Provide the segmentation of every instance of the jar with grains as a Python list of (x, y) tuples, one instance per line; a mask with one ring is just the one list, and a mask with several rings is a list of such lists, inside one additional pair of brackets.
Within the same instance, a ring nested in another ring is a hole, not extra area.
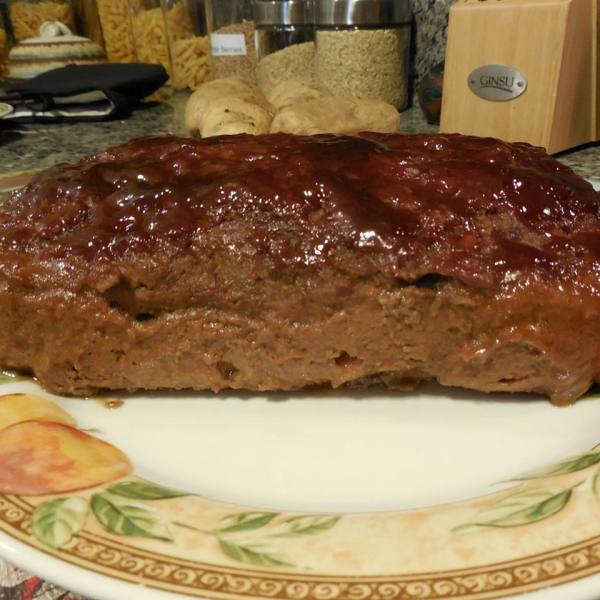
[(314, 72), (314, 7), (313, 0), (254, 0), (255, 43), (257, 58), (256, 74), (259, 87), (267, 97), (274, 87), (282, 81), (299, 76), (312, 76)]
[(196, 89), (204, 82), (212, 79), (212, 71), (210, 51), (210, 39), (208, 35), (204, 3), (193, 0), (163, 0), (167, 32), (167, 36), (171, 61), (172, 75), (171, 84), (174, 89)]
[(162, 65), (171, 77), (172, 73), (168, 47), (165, 15), (160, 0), (129, 0), (129, 7), (135, 52), (137, 62)]
[(315, 6), (315, 77), (335, 95), (382, 100), (401, 110), (406, 109), (408, 102), (408, 73), (412, 6), (410, 0), (319, 0)]
[(131, 21), (129, 13), (129, 9), (128, 0), (96, 0), (98, 15), (100, 22), (104, 44), (107, 56), (109, 62), (116, 63), (131, 63), (136, 62), (135, 48)]
[(213, 72), (215, 79), (226, 77), (236, 77), (251, 85), (256, 85), (256, 56), (254, 40), (254, 30), (252, 0), (206, 0), (206, 4), (208, 28), (210, 35)]
[(12, 42), (15, 44), (29, 38), (38, 37), (40, 26), (46, 21), (57, 21), (67, 26), (73, 34), (79, 33), (76, 22), (74, 6), (70, 0), (8, 0), (7, 9), (9, 21), (8, 25), (12, 36)]

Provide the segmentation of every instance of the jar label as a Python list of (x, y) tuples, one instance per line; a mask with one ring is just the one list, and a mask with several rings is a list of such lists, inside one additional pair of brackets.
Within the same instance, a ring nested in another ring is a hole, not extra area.
[(241, 33), (231, 34), (226, 34), (212, 33), (210, 37), (211, 39), (211, 48), (213, 56), (245, 56), (247, 53), (245, 35)]

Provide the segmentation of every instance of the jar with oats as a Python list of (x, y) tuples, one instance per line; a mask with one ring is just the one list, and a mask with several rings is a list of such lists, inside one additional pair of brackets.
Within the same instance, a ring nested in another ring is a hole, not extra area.
[(258, 86), (267, 97), (274, 87), (282, 81), (300, 76), (312, 76), (314, 72), (314, 7), (313, 0), (254, 0), (255, 43), (257, 55), (256, 73)]
[(408, 106), (408, 74), (412, 9), (410, 0), (319, 0), (315, 6), (315, 77), (335, 95), (382, 100), (402, 110)]
[(14, 44), (18, 43), (28, 38), (38, 37), (40, 27), (45, 21), (59, 22), (67, 26), (73, 34), (77, 34), (78, 30), (76, 26), (75, 11), (73, 4), (70, 0), (7, 0), (7, 10), (9, 21), (8, 25), (12, 34), (12, 40)]
[(196, 89), (203, 83), (212, 79), (212, 71), (210, 51), (210, 39), (208, 35), (205, 8), (203, 3), (192, 0), (163, 0), (172, 72), (171, 84), (174, 89)]
[(255, 28), (253, 18), (252, 0), (206, 0), (206, 5), (208, 28), (210, 35), (213, 72), (215, 79), (226, 77), (236, 77), (251, 85), (256, 85), (256, 56), (254, 38)]

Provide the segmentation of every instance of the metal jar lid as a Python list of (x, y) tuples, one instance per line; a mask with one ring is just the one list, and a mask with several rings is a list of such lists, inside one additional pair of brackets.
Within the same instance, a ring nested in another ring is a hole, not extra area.
[(412, 7), (411, 0), (315, 0), (315, 24), (323, 26), (365, 26), (410, 23), (412, 14)]
[(256, 26), (275, 25), (314, 25), (314, 9), (313, 0), (254, 0), (253, 5), (253, 18)]

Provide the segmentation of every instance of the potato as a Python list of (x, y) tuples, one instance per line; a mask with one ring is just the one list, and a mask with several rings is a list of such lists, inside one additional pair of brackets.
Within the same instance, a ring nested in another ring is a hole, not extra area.
[[(253, 87), (234, 77), (218, 79), (205, 83), (192, 93), (185, 107), (185, 126), (189, 135), (205, 137), (201, 130), (225, 133), (260, 133), (268, 131), (274, 110), (258, 88)], [(209, 135), (217, 135), (216, 132)]]
[(393, 105), (377, 100), (370, 100), (347, 97), (321, 97), (310, 101), (292, 105), (282, 109), (275, 116), (271, 124), (270, 132), (285, 132), (304, 135), (310, 135), (322, 133), (355, 134), (362, 131), (380, 132), (385, 133), (399, 131), (400, 117), (397, 110)]
[(285, 80), (277, 84), (267, 96), (268, 101), (278, 110), (315, 99), (332, 95), (329, 91), (322, 86), (315, 78), (308, 76), (300, 76)]
[(200, 135), (204, 138), (219, 135), (244, 133), (253, 134), (268, 133), (273, 117), (274, 111), (266, 104), (258, 102), (253, 94), (230, 94), (209, 103), (200, 117), (199, 124)]

